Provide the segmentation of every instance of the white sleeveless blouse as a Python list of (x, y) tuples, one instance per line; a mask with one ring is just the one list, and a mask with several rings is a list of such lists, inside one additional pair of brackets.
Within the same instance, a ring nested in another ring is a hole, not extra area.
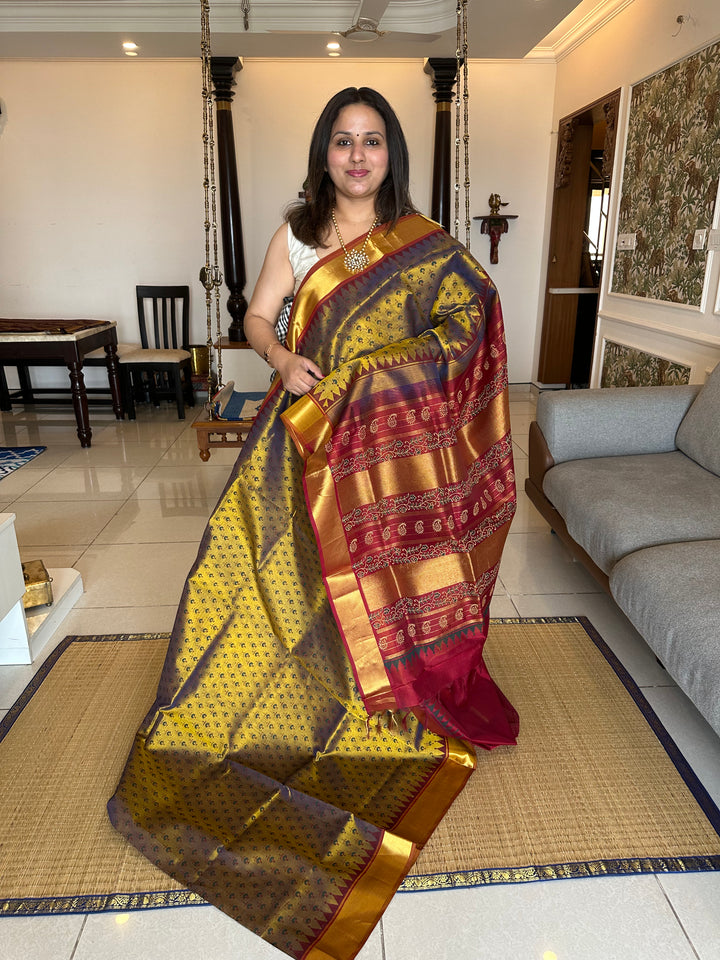
[(316, 249), (308, 246), (300, 242), (293, 234), (289, 224), (288, 225), (288, 246), (290, 263), (292, 267), (295, 280), (295, 293), (306, 275), (313, 265), (318, 262), (319, 258)]

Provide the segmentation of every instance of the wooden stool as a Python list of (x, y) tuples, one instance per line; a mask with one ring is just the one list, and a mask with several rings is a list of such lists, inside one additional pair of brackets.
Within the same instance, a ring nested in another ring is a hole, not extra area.
[(255, 418), (233, 421), (209, 420), (196, 420), (192, 425), (196, 432), (196, 437), (199, 449), (199, 456), (203, 462), (207, 462), (211, 455), (210, 448), (239, 448), (243, 446), (245, 439), (253, 424)]

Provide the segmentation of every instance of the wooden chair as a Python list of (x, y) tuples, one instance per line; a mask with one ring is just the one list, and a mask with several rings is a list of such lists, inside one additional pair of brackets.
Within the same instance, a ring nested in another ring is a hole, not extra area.
[[(83, 360), (83, 367), (107, 367), (107, 355), (105, 349), (101, 347), (86, 354)], [(117, 346), (117, 355), (118, 363), (124, 356), (141, 349), (141, 343), (129, 343), (119, 342)], [(132, 406), (132, 399), (128, 397), (128, 385), (126, 376), (121, 368), (120, 373), (123, 409), (126, 414), (130, 406)], [(97, 400), (99, 395), (107, 394), (107, 387), (87, 387), (87, 393)], [(107, 402), (105, 398), (101, 398), (98, 402)]]
[[(135, 419), (135, 397), (140, 390), (158, 407), (160, 398), (175, 399), (179, 419), (185, 419), (184, 405), (194, 406), (194, 396), (191, 377), (191, 354), (189, 350), (189, 286), (160, 286), (138, 285), (136, 295), (141, 343), (141, 348), (121, 352), (119, 360), (123, 381), (124, 404), (129, 419)], [(145, 311), (151, 305), (151, 320)]]

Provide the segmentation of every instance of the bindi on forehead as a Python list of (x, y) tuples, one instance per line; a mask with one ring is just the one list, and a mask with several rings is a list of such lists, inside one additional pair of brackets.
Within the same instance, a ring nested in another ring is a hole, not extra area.
[(379, 130), (358, 131), (354, 132), (347, 130), (334, 130), (333, 136), (341, 135), (358, 137), (365, 136), (384, 136), (383, 132)]

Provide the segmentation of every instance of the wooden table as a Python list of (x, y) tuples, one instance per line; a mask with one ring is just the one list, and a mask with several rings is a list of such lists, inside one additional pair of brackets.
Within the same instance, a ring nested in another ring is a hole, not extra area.
[[(0, 410), (11, 410), (12, 400), (4, 371), (4, 365), (39, 365), (62, 362), (68, 367), (73, 406), (77, 423), (77, 433), (82, 447), (90, 447), (92, 432), (90, 427), (87, 396), (82, 369), (84, 355), (100, 347), (104, 347), (113, 409), (117, 419), (123, 418), (117, 347), (116, 322), (85, 320), (32, 320), (0, 319)], [(27, 387), (24, 396), (21, 379), (20, 400), (27, 402)]]

